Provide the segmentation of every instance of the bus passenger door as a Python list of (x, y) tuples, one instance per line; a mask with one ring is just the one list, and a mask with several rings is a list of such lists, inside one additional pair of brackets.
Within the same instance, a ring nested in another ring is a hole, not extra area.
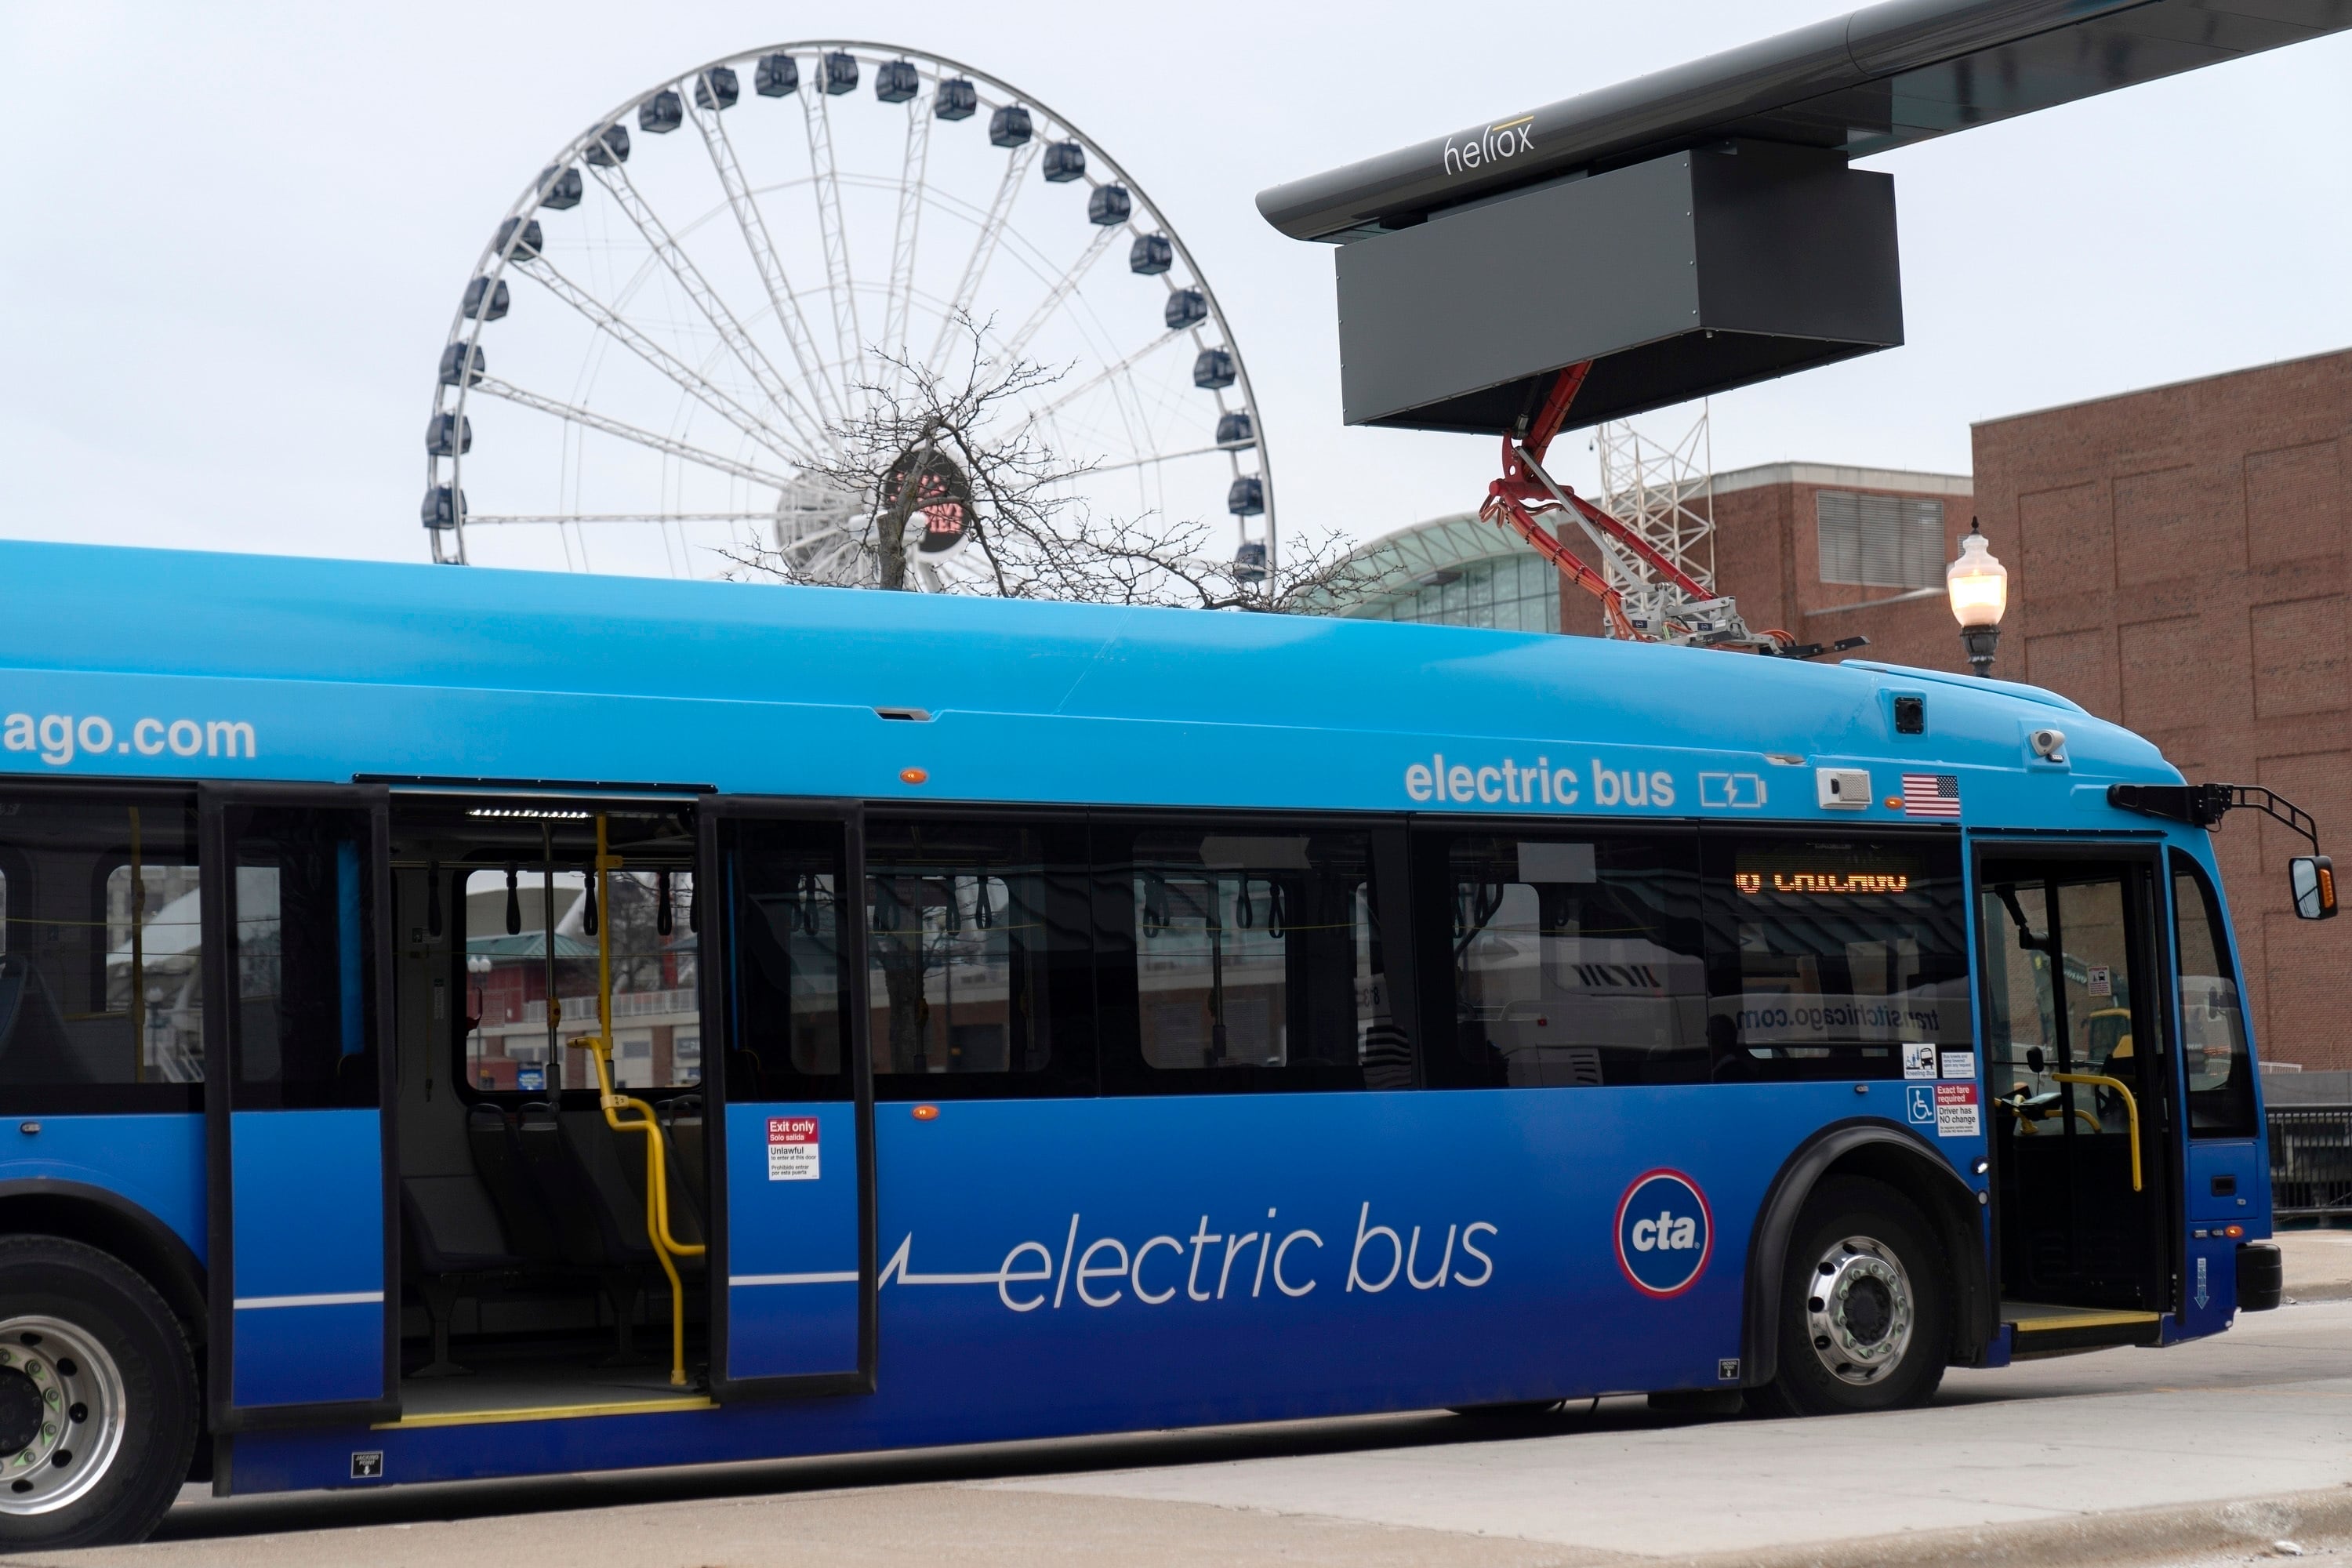
[(390, 924), (386, 795), (382, 788), (207, 786), (200, 792), (200, 850), (207, 892), (204, 904), (210, 1277), (209, 1390), (215, 1432), (307, 1422), (388, 1418), (396, 1413), (398, 1304), (396, 1233), (390, 1210)]
[(872, 1085), (866, 1043), (860, 819), (854, 805), (829, 809), (719, 797), (700, 806), (700, 888), (717, 892), (703, 923), (704, 1079), (710, 1132), (712, 1391), (719, 1400), (872, 1391), (875, 1377), (877, 1278)]
[(2221, 1331), (2240, 1306), (2238, 1269), (2242, 1246), (2269, 1237), (2271, 1214), (2269, 1152), (2256, 1093), (2256, 1070), (2219, 888), (2190, 857), (2173, 847), (2167, 854), (2173, 914), (2174, 996), (2178, 1012), (2186, 1139), (2184, 1196), (2188, 1229), (2181, 1332), (2191, 1335)]
[(2173, 1240), (2177, 1172), (2172, 1152), (2171, 1073), (2164, 1042), (2166, 1005), (2157, 860), (2148, 849), (2079, 850), (2020, 855), (2006, 847), (1983, 849), (1978, 866), (1979, 926), (1984, 993), (1985, 1092), (1991, 1126), (2003, 1321), (2015, 1324), (2017, 1351), (2155, 1341), (2161, 1315), (2174, 1309)]

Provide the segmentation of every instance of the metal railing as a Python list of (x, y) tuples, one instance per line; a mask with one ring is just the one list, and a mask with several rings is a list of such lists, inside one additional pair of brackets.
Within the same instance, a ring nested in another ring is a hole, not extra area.
[[(659, 991), (617, 992), (612, 1000), (614, 1021), (673, 1015), (698, 1022), (699, 1017), (699, 993), (691, 987)], [(593, 1028), (598, 1016), (596, 997), (593, 994), (561, 997), (559, 1014), (565, 1028)], [(547, 1007), (543, 998), (526, 1002), (521, 1023), (544, 1029)]]
[(2274, 1215), (2279, 1218), (2352, 1217), (2352, 1105), (2289, 1105), (2269, 1107), (2267, 1119)]

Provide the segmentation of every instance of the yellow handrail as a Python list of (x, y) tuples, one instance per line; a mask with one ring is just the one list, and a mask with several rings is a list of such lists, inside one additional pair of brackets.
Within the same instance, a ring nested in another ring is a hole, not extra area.
[[(647, 1235), (669, 1283), (672, 1298), (673, 1386), (686, 1386), (683, 1282), (673, 1258), (705, 1254), (706, 1246), (677, 1242), (670, 1230), (664, 1144), (656, 1111), (648, 1102), (614, 1092), (611, 1065), (614, 982), (611, 963), (612, 907), (608, 873), (624, 866), (623, 858), (608, 853), (608, 817), (600, 812), (596, 817), (595, 889), (598, 911), (598, 1035), (580, 1042), (588, 1047), (598, 1080), (601, 1108), (609, 1127), (617, 1131), (638, 1131), (646, 1139)], [(615, 1113), (624, 1109), (636, 1112), (635, 1119), (625, 1121)]]
[(2110, 1087), (2118, 1093), (2126, 1111), (2130, 1150), (2133, 1190), (2137, 1193), (2143, 1188), (2139, 1126), (2136, 1100), (2131, 1089), (2119, 1079), (2104, 1075), (2057, 1073), (2050, 1076), (2057, 1082)]

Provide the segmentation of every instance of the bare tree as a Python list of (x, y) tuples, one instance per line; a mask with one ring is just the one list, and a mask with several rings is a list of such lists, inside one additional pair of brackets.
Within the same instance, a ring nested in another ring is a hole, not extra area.
[[(1294, 540), (1273, 566), (1216, 558), (1213, 524), (1202, 519), (1097, 516), (1076, 487), (1095, 466), (1055, 452), (1021, 405), (1066, 374), (1023, 359), (999, 364), (984, 350), (985, 327), (964, 316), (958, 321), (961, 350), (947, 372), (877, 350), (886, 375), (862, 386), (866, 409), (836, 428), (837, 447), (809, 470), (811, 477), (855, 503), (865, 523), (858, 549), (869, 567), (865, 579), (883, 588), (906, 588), (927, 535), (980, 552), (996, 594), (1003, 597), (1280, 611), (1328, 612), (1376, 575), (1350, 555), (1344, 537)], [(730, 552), (739, 574), (817, 581), (787, 546)]]

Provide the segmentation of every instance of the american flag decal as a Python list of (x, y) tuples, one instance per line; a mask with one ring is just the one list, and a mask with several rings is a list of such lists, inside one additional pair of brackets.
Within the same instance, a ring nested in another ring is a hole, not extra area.
[(1958, 818), (1960, 815), (1958, 778), (1952, 774), (1906, 773), (1902, 775), (1902, 798), (1906, 814), (1914, 816)]

